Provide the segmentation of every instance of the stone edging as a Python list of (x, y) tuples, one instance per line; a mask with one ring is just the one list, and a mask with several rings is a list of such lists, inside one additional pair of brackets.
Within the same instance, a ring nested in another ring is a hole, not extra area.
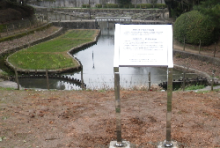
[[(196, 54), (187, 52), (186, 51), (182, 51), (174, 50), (173, 53), (174, 51), (174, 55), (180, 54), (181, 58), (186, 58), (191, 57), (198, 60), (203, 61), (207, 61), (213, 63), (215, 65), (220, 65), (220, 59), (212, 57), (201, 55)], [(208, 79), (208, 83), (211, 84), (211, 81), (212, 77), (205, 72), (200, 71), (192, 68), (189, 68), (188, 71), (196, 73), (202, 76), (207, 78)], [(176, 69), (185, 70), (185, 67), (183, 66), (179, 66), (181, 65), (174, 64), (174, 68)], [(219, 82), (219, 79), (215, 77), (214, 79)]]

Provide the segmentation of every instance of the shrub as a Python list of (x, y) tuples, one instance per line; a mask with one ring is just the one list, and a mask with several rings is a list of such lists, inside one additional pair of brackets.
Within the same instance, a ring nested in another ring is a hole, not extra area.
[(107, 4), (103, 7), (106, 8), (118, 8), (118, 4)]
[(2, 31), (6, 29), (6, 25), (5, 24), (1, 24), (0, 27), (0, 32), (4, 32)]
[(102, 4), (96, 4), (95, 7), (98, 8), (102, 8)]
[(207, 16), (203, 15), (197, 11), (191, 11), (183, 14), (179, 17), (177, 19), (174, 26), (174, 38), (178, 40), (179, 42), (183, 43), (184, 41), (184, 36), (185, 38), (185, 42), (189, 44), (199, 45), (201, 39), (202, 46), (203, 45), (208, 45), (214, 42), (215, 41), (214, 26), (210, 20)]
[(155, 6), (153, 7), (161, 9), (163, 8), (166, 8), (168, 6), (165, 4), (155, 4)]
[(129, 4), (121, 6), (121, 8), (135, 8), (135, 5), (131, 4)]
[(136, 8), (146, 9), (149, 8), (153, 8), (153, 5), (151, 4), (137, 4)]
[(185, 90), (194, 90), (206, 88), (205, 87), (204, 85), (200, 85), (196, 84), (198, 85), (192, 85), (185, 88)]
[(88, 4), (84, 4), (83, 3), (82, 8), (90, 8), (90, 5)]

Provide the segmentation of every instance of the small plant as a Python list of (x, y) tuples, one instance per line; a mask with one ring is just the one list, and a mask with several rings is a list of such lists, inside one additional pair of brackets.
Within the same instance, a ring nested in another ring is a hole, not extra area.
[(194, 90), (206, 88), (205, 87), (204, 85), (191, 85), (193, 86), (189, 86), (184, 89), (187, 90)]
[(135, 7), (143, 9), (153, 8), (153, 5), (151, 4), (139, 4)]
[(96, 4), (95, 7), (98, 8), (102, 8), (102, 4)]
[(90, 5), (88, 4), (84, 4), (83, 3), (82, 8), (90, 8)]
[(162, 9), (167, 7), (167, 5), (165, 4), (155, 4), (154, 8), (157, 8)]
[(118, 8), (118, 5), (116, 4), (107, 4), (103, 7), (106, 8)]

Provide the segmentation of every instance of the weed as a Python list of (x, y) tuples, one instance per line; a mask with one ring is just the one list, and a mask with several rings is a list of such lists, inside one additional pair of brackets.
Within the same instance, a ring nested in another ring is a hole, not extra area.
[(8, 88), (0, 87), (0, 90), (16, 90), (13, 88)]
[(206, 88), (205, 87), (204, 85), (191, 85), (193, 86), (189, 86), (184, 89), (187, 90), (194, 90)]

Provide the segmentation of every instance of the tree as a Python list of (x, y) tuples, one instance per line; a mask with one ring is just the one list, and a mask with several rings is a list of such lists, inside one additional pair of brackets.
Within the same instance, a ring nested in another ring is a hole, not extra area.
[(214, 33), (215, 39), (214, 39), (215, 41), (219, 40), (220, 32), (220, 5), (219, 0), (204, 0), (206, 1), (202, 1), (201, 4), (196, 7), (193, 8), (197, 10), (201, 13), (209, 17), (211, 21), (211, 22), (214, 26)]
[(174, 38), (178, 40), (178, 41), (182, 43), (186, 43), (190, 44), (199, 45), (201, 41), (202, 46), (203, 45), (208, 45), (212, 44), (215, 40), (216, 39), (214, 27), (214, 24), (212, 24), (211, 19), (206, 15), (201, 14), (199, 11), (195, 10), (188, 12), (183, 14), (179, 17), (176, 20), (174, 26)]
[(153, 6), (153, 9), (158, 0), (150, 0), (150, 1)]
[(194, 5), (198, 5), (202, 0), (165, 0), (165, 2), (168, 7), (169, 13), (171, 18), (172, 17), (177, 17), (181, 15), (181, 14), (192, 10)]
[(169, 12), (169, 16), (171, 19), (172, 15), (171, 12), (172, 8), (174, 8), (174, 0), (165, 0), (165, 4), (167, 5)]
[(219, 0), (204, 0), (206, 1), (202, 1), (201, 4), (193, 8), (199, 11), (201, 13), (205, 15), (209, 16), (209, 17), (212, 21), (213, 24), (214, 22), (215, 27), (219, 29), (220, 29), (220, 4)]

